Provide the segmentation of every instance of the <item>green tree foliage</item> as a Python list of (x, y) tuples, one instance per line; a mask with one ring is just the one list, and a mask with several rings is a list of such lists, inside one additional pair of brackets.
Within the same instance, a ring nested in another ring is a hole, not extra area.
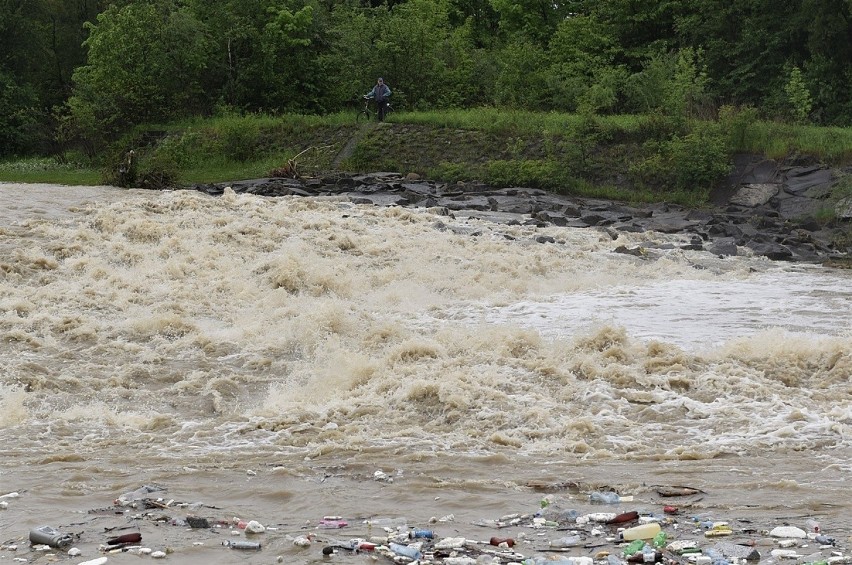
[(617, 62), (624, 65), (632, 72), (638, 71), (643, 63), (653, 56), (668, 52), (678, 46), (675, 30), (675, 16), (683, 1), (661, 0), (608, 0), (603, 2), (599, 0), (583, 2), (583, 13), (592, 16), (596, 19), (607, 24), (618, 48), (619, 58)]
[(812, 92), (813, 107), (817, 109), (813, 117), (822, 122), (834, 125), (847, 125), (852, 123), (852, 98), (848, 95), (852, 87), (852, 3), (848, 0), (803, 0), (802, 11), (808, 14), (807, 25), (808, 37), (807, 41), (808, 53), (807, 59), (800, 62), (806, 82), (813, 85)]
[(37, 133), (38, 125), (34, 108), (37, 102), (36, 93), (26, 85), (19, 85), (11, 75), (0, 70), (0, 155), (14, 155), (26, 153), (38, 147), (39, 137)]
[(790, 72), (789, 79), (784, 88), (787, 95), (792, 114), (795, 121), (799, 123), (804, 123), (808, 120), (812, 107), (812, 99), (809, 91), (805, 83), (801, 70), (797, 67), (793, 67)]
[(390, 8), (386, 6), (366, 10), (344, 5), (336, 8), (332, 14), (332, 52), (323, 62), (323, 70), (336, 78), (331, 88), (336, 90), (335, 99), (339, 107), (359, 93), (366, 93), (380, 75), (393, 89), (393, 99), (404, 108), (462, 106), (489, 101), (496, 72), (496, 64), (491, 52), (477, 46), (476, 31), (471, 18), (465, 18), (460, 28), (450, 25), (451, 1), (412, 0)]
[(313, 7), (306, 5), (297, 10), (291, 10), (285, 7), (269, 6), (268, 11), (268, 20), (261, 30), (259, 65), (255, 66), (254, 88), (261, 86), (259, 102), (262, 108), (277, 108), (282, 106), (286, 109), (299, 111), (310, 110), (316, 111), (319, 88), (313, 79), (316, 75), (311, 47), (312, 41)]
[(596, 111), (612, 111), (616, 109), (627, 73), (625, 68), (615, 62), (619, 51), (611, 26), (593, 17), (578, 15), (566, 18), (558, 26), (550, 41), (549, 48), (550, 67), (548, 76), (554, 97), (553, 106), (574, 111), (581, 107)]
[(778, 99), (786, 81), (785, 66), (790, 58), (795, 61), (806, 58), (804, 24), (808, 15), (802, 11), (801, 0), (745, 0), (734, 2), (723, 0), (687, 0), (676, 18), (676, 28), (682, 45), (701, 49), (704, 54), (713, 96), (738, 105), (749, 104), (762, 107), (769, 100)]
[(453, 28), (467, 28), (467, 35), (474, 48), (480, 49), (493, 47), (498, 37), (500, 21), (499, 15), (494, 8), (489, 0), (449, 0), (447, 7), (449, 22)]
[(521, 38), (542, 47), (546, 46), (551, 36), (561, 21), (572, 14), (576, 2), (545, 0), (490, 0), (493, 8), (499, 15), (499, 25), (501, 30), (511, 38), (516, 39)]
[(102, 135), (109, 138), (135, 124), (162, 121), (190, 114), (201, 109), (204, 95), (201, 86), (201, 77), (206, 65), (206, 38), (201, 24), (187, 9), (177, 7), (169, 0), (153, 3), (133, 3), (121, 8), (114, 6), (99, 15), (96, 24), (89, 24), (90, 35), (85, 44), (88, 48), (88, 62), (74, 73), (75, 93), (69, 101), (71, 112), (82, 132), (90, 136)]
[(545, 49), (520, 37), (509, 43), (498, 52), (497, 57), (499, 72), (495, 86), (495, 101), (508, 107), (538, 110), (550, 108), (554, 95), (550, 88), (550, 81), (547, 74), (546, 53)]
[(495, 104), (527, 109), (610, 113), (666, 111), (668, 116), (708, 117), (724, 105), (755, 108), (762, 117), (801, 120), (804, 110), (812, 123), (849, 126), (852, 119), (852, 0), (495, 0), (0, 0), (0, 74), (4, 88), (0, 125), (4, 126), (1, 153), (43, 150), (54, 131), (67, 132), (70, 123), (93, 140), (114, 135), (141, 121), (162, 121), (218, 111), (327, 113), (340, 110), (373, 85), (378, 75), (388, 79), (398, 108), (468, 107)]
[(641, 71), (630, 76), (626, 83), (625, 89), (628, 100), (628, 108), (632, 111), (643, 113), (654, 112), (680, 120), (700, 116), (708, 101), (707, 87), (708, 79), (703, 63), (702, 52), (686, 48), (676, 52), (654, 56), (647, 61)]

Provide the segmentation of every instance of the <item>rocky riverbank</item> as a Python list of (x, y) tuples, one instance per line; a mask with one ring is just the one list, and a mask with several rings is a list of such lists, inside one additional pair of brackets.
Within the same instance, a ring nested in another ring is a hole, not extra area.
[[(830, 196), (841, 175), (849, 173), (818, 165), (787, 164), (751, 156), (738, 157), (728, 183), (713, 194), (713, 206), (698, 210), (665, 203), (636, 206), (602, 200), (566, 196), (542, 190), (518, 187), (497, 189), (475, 182), (448, 184), (421, 179), (417, 176), (386, 172), (359, 175), (340, 173), (308, 178), (266, 178), (227, 183), (196, 185), (191, 188), (220, 196), (228, 186), (236, 192), (275, 197), (294, 195), (308, 197), (334, 196), (347, 198), (354, 203), (375, 205), (430, 208), (444, 214), (473, 216), (497, 222), (565, 226), (605, 230), (615, 239), (620, 232), (645, 232), (682, 233), (691, 238), (684, 248), (707, 251), (719, 256), (758, 255), (772, 259), (849, 266), (852, 247), (852, 201), (831, 202)], [(818, 220), (830, 207), (834, 219), (827, 223)], [(640, 255), (642, 248), (620, 250)]]

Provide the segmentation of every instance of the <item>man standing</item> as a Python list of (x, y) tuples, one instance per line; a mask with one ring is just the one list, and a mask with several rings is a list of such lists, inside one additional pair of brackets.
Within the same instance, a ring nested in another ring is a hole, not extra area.
[(379, 121), (384, 121), (388, 103), (388, 99), (391, 94), (390, 88), (384, 83), (383, 78), (377, 78), (377, 83), (369, 93), (364, 96), (364, 98), (371, 99), (375, 99), (378, 106), (378, 117)]

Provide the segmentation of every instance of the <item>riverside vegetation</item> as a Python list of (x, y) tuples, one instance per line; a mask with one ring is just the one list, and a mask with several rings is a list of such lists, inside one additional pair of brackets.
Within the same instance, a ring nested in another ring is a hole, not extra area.
[[(94, 159), (75, 154), (10, 161), (0, 164), (0, 180), (70, 184), (111, 184), (148, 188), (176, 187), (197, 182), (215, 182), (291, 174), (309, 176), (340, 170), (355, 172), (395, 171), (447, 182), (477, 180), (495, 187), (522, 186), (544, 189), (559, 193), (639, 203), (665, 201), (697, 208), (707, 204), (712, 190), (725, 182), (735, 153), (758, 154), (774, 160), (806, 160), (834, 166), (842, 175), (828, 204), (838, 202), (852, 195), (852, 185), (844, 175), (852, 161), (852, 128), (795, 125), (757, 120), (754, 110), (722, 107), (718, 120), (690, 120), (657, 114), (614, 116), (482, 109), (395, 113), (388, 123), (357, 125), (352, 111), (325, 116), (230, 114), (163, 125), (136, 127)], [(134, 151), (134, 171), (118, 174), (129, 150)], [(833, 219), (830, 205), (821, 217), (825, 222)], [(289, 161), (296, 169), (282, 172)]]

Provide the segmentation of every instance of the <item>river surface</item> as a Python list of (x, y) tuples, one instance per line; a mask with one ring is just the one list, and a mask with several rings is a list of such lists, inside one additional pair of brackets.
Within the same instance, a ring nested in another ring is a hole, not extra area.
[[(99, 557), (98, 546), (113, 533), (141, 531), (145, 547), (166, 551), (172, 563), (373, 563), (371, 554), (322, 556), (318, 546), (294, 546), (293, 537), (316, 532), (318, 542), (374, 535), (365, 518), (406, 518), (407, 525), (433, 528), (438, 535), (485, 539), (498, 534), (528, 540), (515, 548), (532, 557), (552, 533), (514, 527), (499, 530), (474, 524), (510, 514), (535, 512), (544, 495), (566, 508), (589, 512), (588, 492), (607, 488), (635, 498), (612, 509), (660, 513), (664, 504), (680, 505), (684, 533), (692, 515), (765, 529), (817, 520), (848, 556), (852, 519), (852, 271), (776, 262), (756, 257), (717, 258), (706, 252), (650, 249), (643, 258), (612, 252), (621, 245), (688, 242), (686, 236), (624, 233), (618, 240), (593, 229), (501, 225), (420, 210), (359, 206), (338, 199), (264, 198), (228, 192), (217, 198), (193, 191), (159, 192), (6, 183), (0, 191), (0, 497), (0, 562), (50, 562), (54, 557), (29, 547), (27, 531), (46, 523), (74, 535), (82, 556), (55, 560), (76, 563)], [(181, 525), (188, 514), (216, 521), (255, 520), (267, 526), (261, 552), (229, 551), (220, 541), (247, 537), (232, 527), (192, 530)], [(113, 506), (115, 499), (144, 485), (156, 486), (165, 508), (155, 511)], [(702, 492), (686, 498), (661, 498), (657, 486), (690, 486)], [(341, 515), (350, 525), (337, 532), (317, 528), (324, 515)], [(138, 563), (138, 555), (115, 553), (109, 563)]]

